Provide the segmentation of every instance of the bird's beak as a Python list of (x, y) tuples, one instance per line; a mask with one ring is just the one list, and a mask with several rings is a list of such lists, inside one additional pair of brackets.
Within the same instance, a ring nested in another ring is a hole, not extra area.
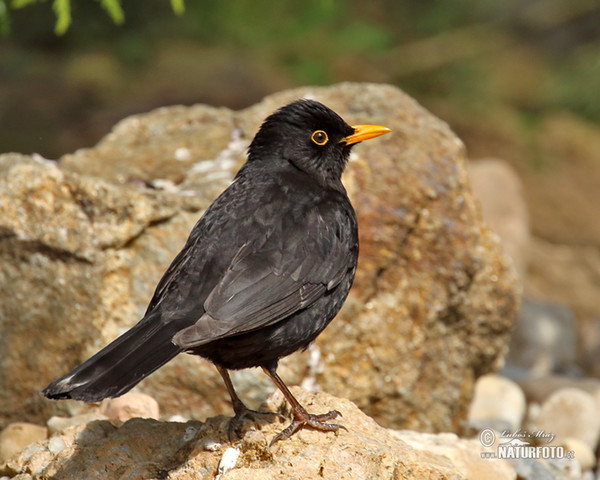
[(391, 132), (391, 129), (383, 126), (375, 125), (356, 125), (351, 128), (354, 128), (354, 133), (342, 139), (341, 142), (344, 142), (349, 145), (353, 144), (385, 134)]

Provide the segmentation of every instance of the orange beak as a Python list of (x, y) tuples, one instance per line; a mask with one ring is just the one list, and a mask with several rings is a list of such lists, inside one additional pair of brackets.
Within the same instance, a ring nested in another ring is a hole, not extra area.
[(348, 145), (353, 144), (379, 136), (390, 132), (392, 130), (387, 127), (376, 125), (356, 125), (352, 127), (355, 131), (354, 133), (340, 140)]

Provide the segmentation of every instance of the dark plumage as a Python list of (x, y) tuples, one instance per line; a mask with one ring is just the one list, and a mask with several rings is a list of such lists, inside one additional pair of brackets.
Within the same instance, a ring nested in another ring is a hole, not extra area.
[(354, 278), (358, 253), (357, 220), (340, 179), (354, 143), (389, 132), (385, 127), (363, 125), (352, 127), (330, 109), (315, 101), (299, 100), (278, 110), (266, 119), (249, 147), (248, 159), (231, 184), (213, 203), (194, 227), (183, 249), (174, 260), (157, 286), (143, 319), (131, 329), (67, 375), (51, 383), (41, 394), (54, 399), (71, 398), (91, 402), (123, 394), (152, 372), (183, 351), (204, 357), (216, 365), (230, 393), (237, 419), (251, 413), (236, 395), (226, 370), (261, 366), (282, 391), (294, 409), (294, 419), (291, 425), (273, 440), (289, 436), (305, 425), (322, 430), (337, 430), (340, 426), (324, 423), (338, 414), (334, 411), (320, 416), (307, 414), (275, 373), (279, 359), (309, 345), (336, 315), (346, 298)]

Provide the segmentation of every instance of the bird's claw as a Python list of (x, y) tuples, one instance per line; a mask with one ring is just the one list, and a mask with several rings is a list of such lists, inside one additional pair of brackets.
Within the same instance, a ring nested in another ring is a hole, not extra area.
[(332, 431), (336, 432), (340, 429), (347, 430), (343, 425), (327, 423), (326, 422), (342, 415), (339, 411), (333, 410), (327, 413), (316, 415), (306, 413), (302, 415), (295, 415), (294, 419), (290, 425), (272, 439), (268, 446), (269, 449), (274, 443), (280, 440), (289, 438), (299, 430), (302, 428), (310, 428), (322, 431)]
[(236, 412), (229, 422), (228, 429), (228, 438), (230, 442), (233, 442), (235, 438), (240, 436), (237, 430), (247, 418), (256, 423), (269, 422), (276, 418), (282, 420), (286, 419), (282, 414), (274, 412), (261, 412), (249, 409), (248, 407)]

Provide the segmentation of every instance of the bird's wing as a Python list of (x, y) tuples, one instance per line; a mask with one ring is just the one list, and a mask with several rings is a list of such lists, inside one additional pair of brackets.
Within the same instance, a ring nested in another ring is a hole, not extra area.
[(227, 270), (204, 302), (205, 313), (194, 325), (179, 332), (174, 339), (175, 343), (184, 348), (192, 348), (217, 339), (253, 330), (273, 324), (301, 309), (308, 307), (327, 291), (336, 287), (349, 270), (355, 268), (356, 243), (352, 218), (339, 211), (330, 212), (332, 217), (325, 220), (319, 212), (313, 210), (306, 216), (302, 225), (295, 224), (289, 219), (282, 218), (281, 227), (273, 230), (262, 244), (249, 243), (242, 246), (232, 260)]

